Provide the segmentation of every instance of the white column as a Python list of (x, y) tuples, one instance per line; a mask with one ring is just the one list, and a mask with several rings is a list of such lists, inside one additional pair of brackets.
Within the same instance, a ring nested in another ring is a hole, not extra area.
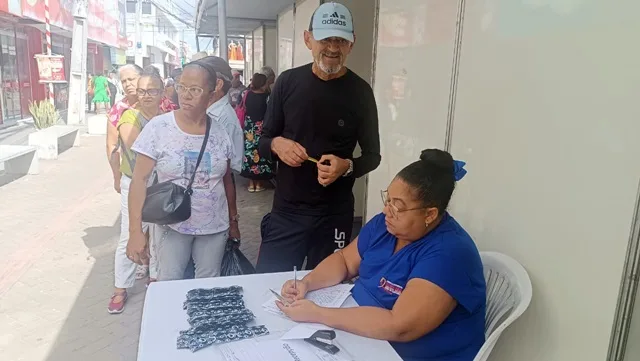
[(74, 22), (72, 38), (72, 47), (70, 65), (70, 71), (67, 124), (72, 125), (85, 124), (85, 111), (87, 95), (87, 71), (86, 67), (87, 59), (87, 34), (88, 30), (86, 21), (87, 17), (87, 0), (76, 0), (74, 10)]
[(142, 30), (141, 26), (142, 8), (142, 0), (136, 0), (135, 27), (135, 42), (136, 40), (135, 49), (135, 64), (141, 67), (143, 66), (142, 45)]
[(220, 57), (228, 61), (228, 52), (227, 33), (226, 4), (226, 0), (218, 0), (218, 15), (219, 43), (219, 47)]

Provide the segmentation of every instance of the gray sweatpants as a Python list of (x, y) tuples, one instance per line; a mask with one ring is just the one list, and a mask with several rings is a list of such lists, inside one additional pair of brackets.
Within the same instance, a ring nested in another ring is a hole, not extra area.
[(158, 281), (179, 280), (184, 278), (185, 270), (191, 258), (193, 258), (195, 266), (195, 278), (202, 278), (216, 277), (220, 275), (221, 264), (228, 236), (228, 230), (219, 233), (208, 235), (189, 235), (179, 233), (169, 227), (165, 226), (154, 225), (155, 229), (152, 233), (155, 238), (155, 242), (157, 257), (157, 272)]

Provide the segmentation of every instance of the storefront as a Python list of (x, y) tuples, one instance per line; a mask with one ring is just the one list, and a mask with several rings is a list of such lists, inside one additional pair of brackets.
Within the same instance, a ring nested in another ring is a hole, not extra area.
[(29, 44), (27, 35), (22, 27), (18, 27), (13, 23), (0, 18), (0, 82), (1, 86), (0, 105), (0, 124), (15, 121), (29, 116), (29, 102), (33, 99), (32, 94), (32, 84), (30, 78), (30, 68), (31, 62), (29, 56)]

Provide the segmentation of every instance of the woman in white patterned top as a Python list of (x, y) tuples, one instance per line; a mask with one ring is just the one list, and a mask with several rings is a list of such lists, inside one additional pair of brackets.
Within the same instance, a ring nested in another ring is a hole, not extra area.
[[(141, 213), (146, 195), (146, 185), (154, 167), (160, 182), (171, 181), (186, 188), (194, 171), (196, 172), (191, 199), (191, 217), (185, 221), (167, 226), (155, 226), (153, 234), (157, 253), (158, 281), (182, 279), (189, 260), (194, 258), (196, 278), (216, 277), (220, 274), (221, 262), (228, 236), (239, 238), (238, 218), (229, 160), (233, 157), (233, 149), (229, 137), (222, 127), (206, 115), (207, 106), (212, 100), (217, 81), (216, 73), (203, 61), (195, 61), (186, 65), (179, 81), (175, 86), (179, 95), (180, 109), (154, 118), (143, 130), (132, 147), (137, 156), (129, 197), (130, 233), (127, 255), (136, 263), (148, 262), (148, 245), (142, 231)], [(195, 169), (208, 122), (212, 123), (209, 136), (200, 165)]]

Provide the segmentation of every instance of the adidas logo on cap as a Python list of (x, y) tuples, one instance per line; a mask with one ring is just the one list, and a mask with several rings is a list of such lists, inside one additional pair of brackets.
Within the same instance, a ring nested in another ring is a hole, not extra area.
[(345, 20), (345, 15), (341, 16), (336, 12), (331, 13), (333, 14), (324, 14), (323, 17), (322, 24), (325, 25), (334, 25), (347, 26), (347, 24)]

